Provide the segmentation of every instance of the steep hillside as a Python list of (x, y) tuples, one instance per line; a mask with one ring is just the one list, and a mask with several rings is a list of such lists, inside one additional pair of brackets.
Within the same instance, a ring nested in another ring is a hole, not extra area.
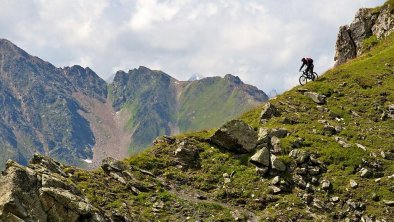
[[(207, 131), (157, 139), (153, 147), (122, 162), (107, 159), (99, 170), (86, 171), (70, 167), (63, 167), (62, 172), (90, 202), (108, 221), (235, 221), (391, 221), (394, 216), (394, 67), (394, 34), (380, 40), (370, 51), (353, 60), (328, 71), (317, 80), (302, 87), (297, 87), (276, 97), (260, 107), (244, 114), (237, 120), (230, 121), (217, 130)], [(7, 172), (12, 172), (16, 167), (10, 162)], [(17, 215), (6, 209), (2, 215)], [(5, 181), (10, 173), (0, 179)]]
[[(79, 164), (82, 159), (92, 158), (92, 147), (95, 143), (95, 138), (87, 120), (80, 113), (86, 112), (73, 96), (73, 92), (80, 92), (96, 98), (102, 101), (106, 99), (106, 83), (90, 70), (75, 66), (70, 68), (60, 69), (36, 57), (31, 56), (7, 40), (1, 39), (0, 44), (0, 112), (1, 152), (0, 163), (1, 167), (9, 157), (21, 163), (25, 163), (36, 152), (43, 153), (72, 164)], [(73, 77), (79, 74), (84, 81), (83, 85)], [(89, 91), (85, 86), (96, 85)]]
[(268, 98), (265, 93), (252, 86), (245, 84), (237, 77), (228, 74), (224, 78), (218, 77), (211, 77), (193, 81), (179, 81), (164, 73), (164, 72), (151, 70), (145, 67), (140, 67), (137, 69), (131, 70), (127, 73), (122, 71), (118, 71), (111, 86), (111, 97), (115, 111), (129, 112), (131, 114), (126, 126), (131, 134), (131, 151), (137, 151), (143, 149), (150, 145), (155, 138), (161, 135), (173, 135), (182, 132), (187, 132), (195, 130), (200, 130), (218, 126), (228, 120), (233, 118), (267, 100)]

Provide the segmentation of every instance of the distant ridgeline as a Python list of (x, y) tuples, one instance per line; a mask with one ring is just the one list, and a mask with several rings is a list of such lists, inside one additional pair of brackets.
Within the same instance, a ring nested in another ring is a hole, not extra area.
[[(120, 71), (116, 74), (112, 84), (108, 84), (90, 69), (77, 66), (58, 68), (47, 62), (30, 55), (7, 40), (0, 38), (0, 153), (0, 169), (4, 166), (7, 159), (13, 159), (25, 165), (35, 152), (51, 156), (65, 163), (76, 165), (84, 165), (86, 161), (98, 161), (107, 156), (124, 157), (124, 154), (114, 153), (112, 147), (129, 151), (138, 151), (147, 147), (157, 136), (216, 127), (228, 120), (237, 116), (260, 103), (268, 99), (265, 93), (252, 86), (245, 84), (237, 77), (227, 74), (225, 78), (215, 77), (192, 81), (179, 81), (160, 71), (154, 71), (144, 67), (132, 70), (127, 73)], [(101, 154), (94, 157), (93, 150)], [(119, 139), (120, 135), (127, 138)]]

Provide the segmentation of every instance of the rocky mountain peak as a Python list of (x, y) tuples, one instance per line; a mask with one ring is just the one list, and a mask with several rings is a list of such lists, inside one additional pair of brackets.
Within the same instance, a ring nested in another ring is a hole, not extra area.
[(383, 7), (373, 9), (365, 8), (359, 9), (350, 25), (341, 26), (337, 37), (335, 57), (334, 58), (336, 66), (341, 64), (360, 55), (367, 50), (380, 39), (387, 37), (394, 29), (394, 13), (391, 9), (390, 3), (388, 1)]
[(225, 79), (233, 83), (238, 84), (243, 84), (243, 83), (239, 77), (237, 76), (235, 76), (231, 74), (227, 74), (224, 76), (224, 80)]

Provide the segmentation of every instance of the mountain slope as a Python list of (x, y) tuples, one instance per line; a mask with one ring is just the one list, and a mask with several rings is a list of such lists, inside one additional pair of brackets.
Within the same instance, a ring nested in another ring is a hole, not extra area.
[(85, 111), (71, 94), (80, 90), (81, 83), (73, 81), (74, 69), (78, 69), (80, 73), (87, 78), (84, 84), (92, 82), (98, 86), (90, 91), (81, 89), (82, 93), (90, 93), (95, 97), (105, 101), (106, 95), (106, 84), (93, 72), (89, 69), (85, 70), (79, 67), (60, 69), (36, 57), (31, 56), (7, 40), (0, 39), (0, 68), (1, 90), (1, 115), (0, 119), (2, 130), (1, 139), (2, 155), (0, 163), (4, 164), (6, 159), (11, 158), (23, 163), (36, 152), (44, 153), (73, 164), (78, 164), (81, 159), (91, 158), (92, 154), (91, 146), (95, 144), (95, 139), (87, 121), (79, 113)]
[[(136, 151), (146, 148), (159, 135), (172, 135), (181, 131), (217, 126), (229, 119), (234, 117), (265, 99), (265, 94), (256, 88), (240, 83), (234, 84), (224, 78), (215, 78), (215, 84), (204, 87), (205, 82), (181, 82), (160, 71), (153, 71), (144, 67), (132, 70), (128, 73), (120, 71), (116, 75), (113, 83), (109, 85), (92, 70), (77, 65), (70, 67), (58, 68), (47, 62), (30, 55), (7, 40), (0, 38), (0, 150), (3, 155), (0, 156), (0, 169), (8, 159), (13, 159), (22, 164), (27, 164), (27, 160), (36, 152), (48, 155), (65, 163), (82, 166), (87, 166), (86, 162), (94, 162), (88, 167), (96, 167), (102, 159), (109, 156), (119, 159), (126, 157), (130, 146)], [(196, 105), (185, 96), (180, 100), (184, 88), (196, 89), (195, 84), (201, 85), (198, 92), (190, 90), (185, 94), (189, 97), (198, 94), (200, 104)], [(208, 102), (215, 103), (216, 114), (208, 118), (203, 117), (209, 111), (201, 107)], [(226, 83), (221, 85), (223, 98), (208, 94), (221, 82)], [(225, 109), (234, 109), (234, 112), (224, 112), (219, 115)], [(182, 116), (179, 118), (179, 110), (182, 105)], [(180, 129), (178, 122), (182, 122), (182, 129)], [(228, 95), (232, 95), (231, 99), (225, 99)], [(106, 98), (109, 93), (110, 99)]]
[(120, 111), (127, 112), (131, 114), (126, 126), (131, 133), (131, 151), (137, 151), (143, 149), (150, 145), (155, 138), (161, 135), (172, 135), (182, 132), (205, 129), (217, 126), (232, 118), (233, 118), (267, 100), (268, 98), (265, 93), (252, 86), (245, 84), (237, 77), (228, 74), (224, 78), (218, 77), (211, 77), (193, 81), (179, 81), (164, 73), (164, 72), (151, 70), (145, 67), (140, 67), (137, 69), (131, 70), (127, 73), (122, 71), (118, 71), (111, 86), (111, 97), (115, 111)]
[[(70, 178), (89, 199), (93, 205), (100, 208), (112, 220), (135, 221), (159, 220), (176, 221), (198, 220), (207, 221), (391, 221), (394, 215), (394, 136), (394, 35), (381, 40), (370, 51), (353, 60), (328, 71), (317, 80), (302, 87), (295, 87), (258, 108), (244, 114), (239, 121), (231, 121), (216, 132), (206, 131), (158, 139), (152, 148), (121, 162), (108, 160), (99, 170), (89, 171), (69, 169)], [(250, 151), (250, 144), (256, 147)]]

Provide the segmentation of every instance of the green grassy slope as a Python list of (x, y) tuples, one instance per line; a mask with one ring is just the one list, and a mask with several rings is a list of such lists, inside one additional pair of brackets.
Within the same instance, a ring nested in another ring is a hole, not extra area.
[(185, 88), (180, 97), (179, 102), (180, 105), (178, 117), (178, 124), (181, 132), (186, 132), (195, 131), (212, 128), (212, 126), (218, 126), (236, 116), (237, 116), (258, 105), (258, 101), (263, 101), (267, 98), (260, 98), (258, 93), (255, 94), (256, 98), (248, 98), (251, 96), (245, 93), (240, 86), (235, 85), (232, 81), (218, 77), (212, 77), (192, 82), (189, 86)]
[[(373, 49), (360, 57), (326, 72), (321, 78), (303, 87), (299, 86), (269, 101), (280, 110), (282, 116), (273, 118), (263, 125), (259, 123), (260, 108), (245, 113), (240, 118), (254, 127), (286, 128), (291, 135), (281, 140), (282, 153), (279, 157), (290, 167), (296, 163), (288, 155), (295, 141), (302, 137), (301, 149), (315, 154), (326, 166), (326, 171), (322, 174), (322, 178), (329, 180), (333, 186), (327, 191), (317, 189), (313, 194), (313, 198), (319, 202), (328, 202), (333, 197), (338, 197), (340, 202), (333, 202), (322, 208), (307, 205), (302, 198), (305, 192), (291, 185), (291, 172), (281, 175), (284, 184), (289, 183), (289, 190), (274, 196), (269, 188), (272, 177), (263, 178), (256, 173), (254, 164), (247, 162), (251, 154), (236, 155), (211, 145), (205, 141), (214, 131), (206, 131), (177, 136), (179, 140), (183, 140), (201, 149), (199, 168), (186, 170), (178, 168), (173, 154), (179, 145), (160, 142), (153, 147), (124, 161), (129, 168), (134, 177), (150, 188), (145, 192), (138, 194), (131, 194), (130, 189), (98, 170), (94, 172), (74, 171), (73, 180), (95, 204), (109, 211), (113, 210), (136, 220), (189, 221), (234, 221), (234, 212), (239, 211), (241, 215), (252, 214), (249, 218), (259, 221), (291, 220), (312, 221), (321, 221), (342, 220), (341, 215), (346, 217), (347, 201), (363, 202), (364, 206), (363, 214), (373, 218), (391, 220), (394, 215), (393, 207), (385, 205), (384, 200), (394, 200), (394, 179), (388, 177), (394, 174), (394, 162), (381, 156), (382, 152), (394, 152), (394, 119), (381, 117), (387, 110), (388, 105), (394, 104), (394, 34), (377, 44)], [(300, 92), (299, 89), (307, 89), (327, 96), (327, 104), (319, 106)], [(359, 174), (359, 168), (369, 164), (376, 168), (371, 178), (362, 178)], [(341, 130), (336, 136), (328, 135), (323, 129), (324, 125), (318, 120), (324, 120)], [(335, 136), (343, 138), (351, 146), (345, 149), (335, 141)], [(147, 176), (136, 168), (152, 171), (154, 176)], [(349, 183), (351, 178), (358, 183), (358, 188), (350, 188)], [(156, 203), (161, 201), (164, 205), (161, 209), (154, 208)], [(284, 124), (284, 118), (293, 120), (295, 124)], [(356, 147), (356, 143), (365, 146), (366, 150)], [(229, 181), (224, 174), (231, 175)], [(204, 198), (192, 198), (198, 195)]]

